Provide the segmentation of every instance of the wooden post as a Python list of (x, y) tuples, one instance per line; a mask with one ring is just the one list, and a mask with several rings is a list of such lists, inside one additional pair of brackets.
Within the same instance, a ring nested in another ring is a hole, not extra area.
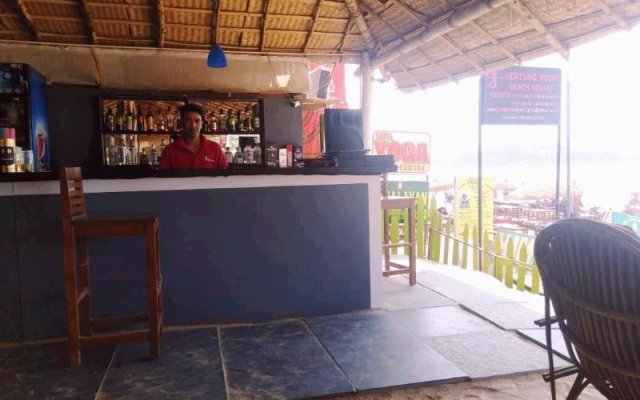
[(363, 144), (365, 149), (369, 149), (372, 148), (372, 135), (370, 129), (371, 114), (372, 92), (373, 82), (372, 71), (370, 63), (370, 56), (368, 52), (363, 52), (361, 59), (361, 71), (362, 83), (361, 88), (362, 92), (361, 94), (362, 102), (361, 109), (362, 107), (363, 129)]

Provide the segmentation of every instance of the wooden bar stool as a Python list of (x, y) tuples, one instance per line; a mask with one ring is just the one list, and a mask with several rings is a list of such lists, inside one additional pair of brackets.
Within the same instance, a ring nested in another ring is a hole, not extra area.
[[(383, 213), (383, 242), (382, 246), (384, 254), (384, 267), (383, 276), (388, 276), (402, 274), (409, 274), (410, 285), (416, 285), (416, 256), (417, 252), (416, 245), (416, 207), (417, 199), (412, 197), (406, 197), (384, 196), (381, 200), (381, 206)], [(398, 243), (390, 243), (389, 209), (408, 209), (408, 221), (405, 221), (403, 229), (403, 241)], [(407, 245), (409, 249), (409, 262), (408, 266), (390, 260), (390, 252), (391, 248), (405, 247)]]
[[(162, 332), (162, 278), (159, 263), (158, 216), (153, 214), (105, 215), (88, 216), (86, 211), (81, 169), (77, 168), (61, 168), (60, 173), (60, 182), (64, 260), (65, 290), (70, 362), (72, 366), (79, 366), (81, 362), (81, 345), (96, 345), (106, 343), (149, 340), (150, 344), (150, 355), (153, 360), (159, 356), (159, 338)], [(144, 235), (146, 239), (147, 281), (148, 315), (119, 316), (97, 319), (92, 318), (90, 280), (87, 241), (90, 238)], [(92, 329), (98, 326), (127, 324), (142, 321), (149, 321), (148, 329), (94, 334)]]

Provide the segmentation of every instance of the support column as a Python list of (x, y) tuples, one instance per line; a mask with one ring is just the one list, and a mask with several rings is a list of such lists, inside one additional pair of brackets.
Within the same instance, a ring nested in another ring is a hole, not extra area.
[(372, 88), (373, 86), (373, 75), (370, 63), (370, 56), (368, 52), (363, 52), (361, 58), (361, 102), (363, 122), (363, 143), (365, 149), (372, 149), (371, 115)]

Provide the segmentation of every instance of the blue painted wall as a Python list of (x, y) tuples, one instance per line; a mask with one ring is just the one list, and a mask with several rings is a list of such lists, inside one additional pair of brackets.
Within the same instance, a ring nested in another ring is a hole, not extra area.
[[(370, 307), (368, 192), (365, 184), (346, 185), (88, 194), (87, 203), (90, 212), (156, 212), (160, 214), (161, 263), (164, 276), (164, 308), (166, 325), (236, 322), (257, 322), (285, 317), (325, 315)], [(55, 195), (0, 197), (2, 219), (17, 222), (4, 224), (0, 230), (0, 247), (3, 263), (0, 278), (0, 340), (31, 339), (65, 335), (65, 325), (59, 197)], [(143, 238), (95, 239), (90, 246), (94, 312), (98, 315), (144, 312), (146, 306)]]

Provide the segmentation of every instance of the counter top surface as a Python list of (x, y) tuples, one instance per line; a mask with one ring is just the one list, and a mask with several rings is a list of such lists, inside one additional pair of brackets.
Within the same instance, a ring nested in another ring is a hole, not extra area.
[[(97, 170), (82, 170), (84, 179), (130, 179), (149, 178), (212, 177), (250, 176), (261, 175), (378, 175), (384, 173), (396, 171), (396, 167), (392, 165), (359, 165), (357, 166), (322, 167), (286, 168), (269, 168), (257, 166), (237, 167), (232, 167), (222, 170), (159, 170), (135, 167), (114, 167)], [(25, 182), (58, 180), (58, 172), (40, 172), (38, 173), (10, 173), (0, 174), (0, 182)]]

